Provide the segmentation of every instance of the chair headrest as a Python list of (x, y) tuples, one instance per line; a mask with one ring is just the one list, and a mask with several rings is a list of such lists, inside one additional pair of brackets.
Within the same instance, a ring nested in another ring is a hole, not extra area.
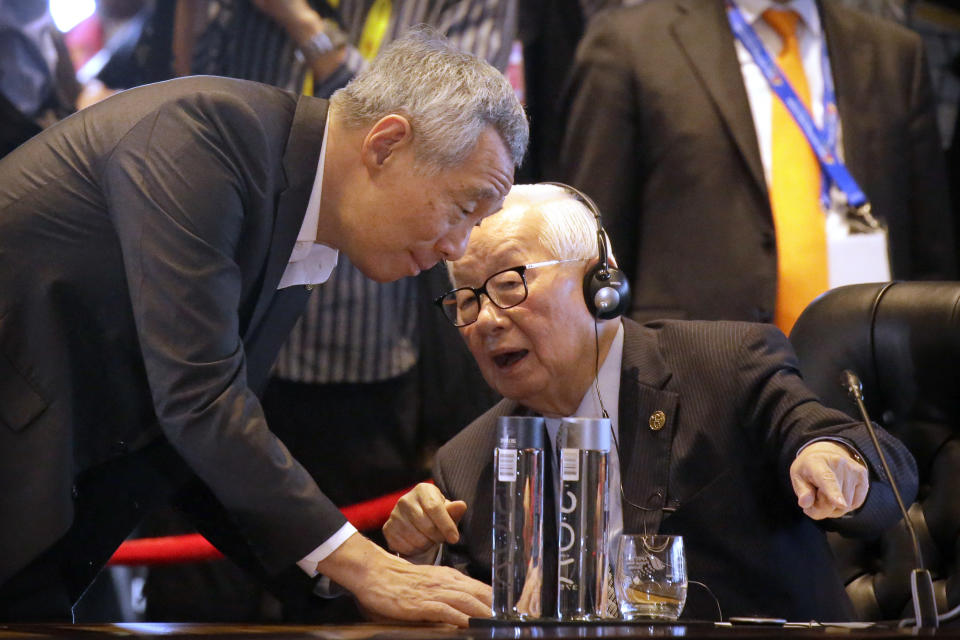
[(855, 418), (859, 417), (855, 406), (840, 383), (841, 372), (847, 368), (857, 373), (863, 384), (865, 403), (873, 419), (890, 427), (896, 423), (960, 425), (960, 282), (894, 282), (845, 286), (823, 293), (802, 313), (791, 332), (790, 339), (797, 353), (805, 380), (827, 405), (839, 408)]

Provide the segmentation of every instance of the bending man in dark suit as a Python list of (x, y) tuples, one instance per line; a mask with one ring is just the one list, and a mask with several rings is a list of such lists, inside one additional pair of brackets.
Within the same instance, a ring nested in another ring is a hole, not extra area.
[(399, 561), (358, 534), (267, 428), (257, 397), (278, 349), (313, 285), (326, 279), (340, 250), (367, 275), (381, 282), (396, 279), (462, 255), (471, 228), (501, 205), (526, 144), (527, 123), (510, 86), (494, 68), (421, 31), (398, 41), (365, 73), (327, 102), (248, 82), (206, 77), (178, 80), (131, 90), (73, 116), (18, 149), (0, 164), (0, 522), (0, 620), (69, 618), (71, 606), (146, 510), (171, 497), (194, 516), (200, 529), (234, 559), (271, 581), (288, 568), (303, 578), (320, 572), (353, 592), (362, 606), (386, 616), (465, 623), (468, 616), (489, 612), (489, 589), (448, 569), (443, 574)]
[[(689, 578), (704, 583), (716, 596), (724, 616), (760, 614), (801, 620), (848, 619), (853, 614), (820, 525), (854, 534), (875, 534), (900, 517), (865, 427), (820, 404), (799, 378), (796, 359), (782, 333), (772, 326), (738, 322), (664, 321), (640, 325), (626, 318), (596, 322), (583, 303), (583, 274), (597, 259), (596, 222), (587, 209), (558, 187), (545, 185), (514, 186), (502, 209), (472, 234), (465, 257), (449, 265), (454, 287), (485, 287), (477, 320), (460, 330), (487, 380), (505, 399), (439, 449), (434, 470), (436, 485), (420, 484), (400, 501), (383, 529), (392, 549), (408, 555), (434, 551), (438, 543), (448, 543), (446, 560), (485, 580), (490, 579), (493, 452), (499, 415), (543, 414), (552, 440), (561, 416), (599, 417), (606, 408), (619, 443), (610, 460), (610, 530), (684, 535)], [(566, 261), (525, 270), (526, 299), (502, 310), (489, 300), (504, 269), (551, 260)], [(905, 494), (912, 497), (918, 488), (915, 462), (902, 444), (881, 430), (880, 441)], [(685, 617), (714, 619), (717, 606), (692, 587)], [(547, 481), (545, 532), (555, 526), (551, 482)], [(545, 576), (556, 578), (556, 553), (546, 551)]]
[[(599, 15), (593, 20), (577, 52), (567, 104), (567, 125), (562, 154), (562, 179), (590, 194), (604, 212), (606, 227), (619, 248), (620, 264), (637, 289), (630, 316), (639, 321), (662, 318), (715, 319), (773, 322), (778, 292), (778, 269), (781, 253), (770, 200), (772, 101), (776, 100), (750, 56), (733, 36), (723, 0), (651, 0)], [(839, 116), (839, 152), (879, 218), (889, 227), (889, 267), (893, 279), (953, 279), (956, 267), (942, 152), (936, 126), (935, 105), (921, 37), (899, 25), (849, 8), (834, 0), (742, 0), (738, 4), (775, 57), (781, 41), (760, 16), (767, 7), (795, 11), (801, 16), (797, 27), (815, 120), (820, 124), (823, 67), (818, 52), (826, 46)]]

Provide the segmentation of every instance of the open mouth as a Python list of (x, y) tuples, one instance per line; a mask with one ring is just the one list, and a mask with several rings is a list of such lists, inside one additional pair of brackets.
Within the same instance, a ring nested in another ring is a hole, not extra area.
[(528, 350), (522, 349), (523, 350), (513, 351), (502, 353), (493, 357), (493, 360), (497, 367), (504, 368), (511, 366), (522, 359), (528, 354)]

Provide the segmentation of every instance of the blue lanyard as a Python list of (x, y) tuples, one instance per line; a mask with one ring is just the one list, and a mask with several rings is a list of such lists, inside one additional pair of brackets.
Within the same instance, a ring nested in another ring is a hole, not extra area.
[[(771, 89), (782, 102), (793, 117), (804, 134), (826, 175), (845, 195), (848, 207), (855, 210), (854, 214), (865, 218), (865, 223), (871, 227), (878, 226), (870, 214), (870, 205), (865, 195), (844, 164), (839, 160), (836, 150), (838, 119), (834, 87), (825, 45), (821, 47), (822, 57), (821, 61), (823, 78), (824, 124), (823, 131), (817, 127), (810, 113), (778, 66), (770, 56), (756, 33), (732, 0), (726, 0), (726, 9), (733, 33), (749, 52), (766, 79)], [(829, 183), (825, 179), (822, 194), (825, 205), (829, 204)]]

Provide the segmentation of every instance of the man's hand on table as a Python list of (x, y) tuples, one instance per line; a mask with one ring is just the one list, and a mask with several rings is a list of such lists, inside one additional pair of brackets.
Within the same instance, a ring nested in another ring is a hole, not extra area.
[(397, 620), (442, 622), (466, 627), (470, 617), (487, 617), (491, 616), (492, 594), (490, 586), (466, 576), (451, 568), (428, 565), (415, 565), (389, 553), (359, 534), (354, 534), (339, 548), (318, 564), (317, 570), (352, 592), (363, 609), (375, 615)]

